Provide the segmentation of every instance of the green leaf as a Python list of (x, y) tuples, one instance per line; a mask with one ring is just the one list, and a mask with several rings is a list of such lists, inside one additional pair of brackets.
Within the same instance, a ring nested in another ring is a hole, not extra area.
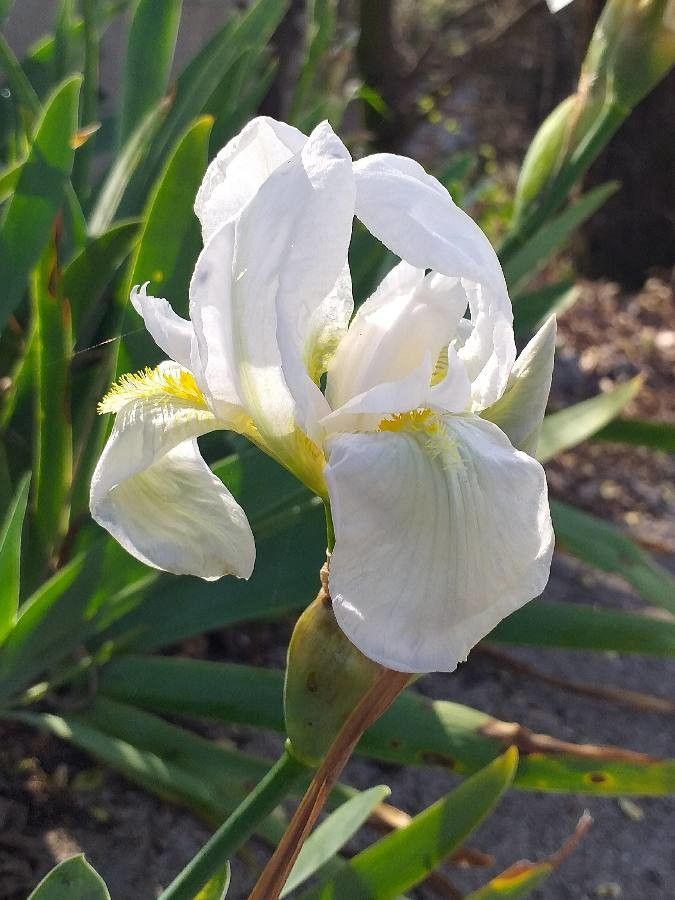
[[(173, 94), (171, 109), (138, 178), (137, 191), (142, 195), (142, 188), (160, 167), (164, 158), (193, 118), (205, 110), (211, 97), (231, 75), (231, 67), (246, 54), (261, 57), (266, 53), (268, 41), (276, 29), (288, 5), (288, 0), (257, 0), (239, 18), (231, 17), (225, 24), (190, 62), (178, 77)], [(138, 213), (138, 207), (125, 204), (124, 210), (127, 215)]]
[(122, 93), (120, 135), (121, 142), (125, 143), (141, 122), (161, 99), (165, 92), (173, 58), (182, 8), (182, 0), (166, 0), (159, 4), (154, 0), (139, 0), (135, 9), (129, 32), (126, 54), (122, 71)]
[(391, 792), (387, 786), (377, 786), (363, 792), (358, 793), (342, 805), (322, 822), (308, 838), (303, 846), (284, 887), (280, 894), (280, 898), (284, 897), (313, 875), (339, 851), (364, 824), (374, 809), (388, 797)]
[(0, 283), (3, 287), (0, 303), (0, 328), (21, 301), (31, 269), (37, 262), (48, 239), (52, 225), (62, 200), (72, 167), (74, 153), (70, 141), (77, 127), (77, 107), (81, 77), (73, 77), (60, 86), (47, 102), (44, 112), (36, 128), (32, 143), (13, 195), (7, 206), (5, 216), (0, 227)]
[(61, 278), (53, 240), (48, 246), (38, 267), (32, 277), (33, 316), (36, 330), (35, 369), (37, 388), (35, 395), (35, 449), (33, 491), (33, 521), (44, 562), (52, 557), (67, 531), (69, 516), (68, 498), (72, 481), (72, 430), (70, 408), (70, 364), (72, 349), (70, 307), (62, 292)]
[(89, 240), (85, 246), (70, 262), (64, 270), (62, 284), (64, 296), (68, 298), (71, 308), (74, 335), (79, 337), (81, 325), (86, 322), (99, 298), (121, 264), (129, 254), (138, 235), (140, 222), (136, 220), (124, 220), (116, 223), (108, 230)]
[(455, 849), (467, 838), (495, 806), (502, 795), (512, 782), (518, 762), (518, 753), (511, 748), (452, 792), (413, 818), (409, 825), (390, 834), (357, 855), (333, 877), (301, 895), (304, 900), (340, 900), (348, 897), (352, 900), (388, 900), (420, 883)]
[(146, 155), (157, 134), (160, 124), (166, 115), (168, 104), (164, 102), (159, 104), (144, 117), (129, 136), (117, 155), (101, 186), (89, 220), (89, 231), (91, 235), (97, 236), (108, 230), (116, 214), (134, 173)]
[(559, 315), (571, 308), (579, 297), (580, 292), (571, 279), (565, 279), (530, 292), (514, 294), (513, 299), (514, 328), (518, 336), (536, 332), (550, 315), (554, 314)]
[(0, 22), (4, 21), (13, 6), (14, 0), (0, 0)]
[[(446, 701), (431, 701), (408, 689), (364, 735), (357, 752), (400, 765), (439, 765), (468, 775), (492, 760), (508, 746), (514, 745), (527, 751), (521, 758), (514, 785), (522, 789), (609, 795), (631, 794), (662, 795), (675, 791), (675, 760), (657, 760), (615, 748), (598, 748), (598, 752), (545, 736), (535, 735), (516, 723), (503, 722), (477, 710)], [(246, 666), (177, 658), (122, 656), (113, 659), (99, 673), (99, 688), (105, 696), (165, 714), (196, 716), (283, 732), (283, 673)]]
[(74, 0), (60, 0), (55, 21), (54, 38), (54, 59), (53, 80), (57, 83), (68, 75), (73, 74), (80, 68), (81, 50), (81, 43), (78, 39), (82, 29), (77, 29), (78, 22), (75, 13), (75, 5)]
[(537, 457), (541, 462), (545, 462), (561, 452), (582, 442), (592, 436), (615, 417), (640, 392), (644, 379), (640, 375), (608, 392), (600, 394), (588, 400), (573, 405), (545, 417), (541, 427), (537, 449)]
[(12, 193), (15, 189), (24, 165), (24, 160), (20, 160), (5, 167), (0, 173), (0, 202), (6, 200)]
[(675, 624), (640, 615), (610, 611), (576, 603), (559, 603), (537, 599), (504, 619), (485, 640), (516, 645), (607, 652), (636, 653), (660, 657), (675, 657)]
[(512, 289), (520, 283), (525, 277), (534, 275), (564, 243), (573, 232), (591, 216), (615, 193), (619, 186), (617, 182), (609, 182), (592, 189), (554, 218), (541, 227), (529, 240), (504, 262), (504, 272), (508, 285)]
[(0, 532), (0, 643), (13, 624), (18, 606), (20, 589), (21, 538), (27, 503), (30, 480), (29, 472), (21, 480), (3, 522)]
[(23, 109), (30, 124), (40, 114), (40, 101), (24, 71), (2, 33), (0, 33), (0, 65), (4, 71), (9, 87), (14, 98)]
[(667, 422), (617, 418), (593, 435), (593, 440), (622, 443), (631, 445), (640, 446), (671, 453), (675, 453), (675, 425)]
[[(96, 122), (98, 115), (98, 105), (100, 85), (99, 69), (100, 59), (100, 38), (98, 24), (98, 0), (81, 0), (83, 60), (82, 64), (83, 78), (82, 99), (80, 113), (80, 121), (82, 125), (89, 126)], [(91, 187), (89, 177), (96, 144), (96, 135), (92, 135), (80, 150), (75, 159), (73, 174), (73, 183), (78, 194), (84, 202), (88, 201)]]
[(675, 614), (675, 578), (617, 528), (593, 516), (560, 501), (551, 500), (551, 511), (558, 547), (570, 553), (587, 564), (624, 578), (649, 603), (663, 607)]
[(69, 858), (60, 863), (45, 877), (31, 894), (28, 900), (72, 900), (110, 900), (110, 895), (104, 882), (86, 860), (83, 854)]
[[(237, 751), (228, 749), (130, 705), (117, 703), (97, 696), (83, 711), (63, 717), (33, 712), (12, 712), (9, 717), (41, 729), (47, 729), (60, 738), (69, 741), (118, 771), (126, 777), (162, 798), (188, 808), (210, 826), (218, 826), (246, 796), (252, 785), (261, 780), (269, 770), (269, 762)], [(285, 817), (279, 811), (258, 824), (255, 832), (273, 846), (278, 843), (285, 829)]]
[(39, 728), (48, 730), (60, 738), (70, 742), (118, 771), (133, 782), (172, 802), (186, 806), (213, 825), (228, 814), (229, 810), (222, 798), (214, 793), (213, 786), (198, 775), (188, 773), (173, 763), (165, 760), (153, 753), (139, 749), (132, 743), (116, 738), (74, 718), (62, 717), (47, 713), (12, 713), (11, 718)]
[(326, 61), (326, 56), (335, 37), (335, 29), (337, 17), (337, 7), (336, 0), (308, 0), (306, 12), (306, 28), (303, 61), (297, 80), (291, 103), (289, 121), (302, 127), (303, 119), (310, 107), (325, 94), (325, 87), (322, 83), (319, 89), (319, 97), (316, 96), (317, 81), (320, 77), (321, 70)]
[[(194, 199), (207, 164), (209, 136), (213, 120), (209, 117), (202, 117), (191, 126), (179, 141), (163, 172), (159, 176), (143, 216), (144, 224), (124, 287), (125, 301), (131, 286), (148, 281), (153, 282), (153, 290), (170, 301), (178, 314), (187, 313), (188, 286), (200, 245), (199, 224), (193, 212)], [(143, 334), (139, 339), (124, 343), (128, 357), (127, 364), (133, 370), (152, 363), (153, 353), (159, 362), (158, 351), (150, 337)], [(141, 323), (135, 312), (129, 318), (129, 328)]]
[(100, 599), (96, 593), (100, 569), (100, 554), (93, 552), (77, 557), (61, 569), (50, 579), (21, 607), (18, 619), (0, 647), (0, 699), (6, 699), (29, 684), (36, 677), (61, 661), (73, 662), (68, 657), (80, 645), (94, 628), (92, 620)]
[(521, 900), (550, 876), (573, 851), (592, 825), (593, 820), (586, 810), (579, 820), (574, 832), (557, 851), (541, 862), (531, 862), (525, 858), (510, 866), (481, 888), (467, 896), (464, 900)]
[(524, 860), (509, 867), (480, 889), (466, 896), (465, 900), (520, 900), (528, 895), (554, 872), (554, 868), (549, 862), (534, 863)]
[(138, 750), (150, 752), (173, 763), (184, 771), (200, 777), (209, 782), (214, 793), (222, 796), (231, 791), (233, 785), (259, 780), (267, 773), (269, 766), (267, 761), (227, 747), (202, 737), (132, 705), (113, 700), (99, 695), (83, 710), (70, 716), (71, 721), (76, 721), (134, 745)]
[(225, 868), (211, 879), (199, 892), (195, 897), (195, 900), (222, 900), (226, 897), (230, 881), (230, 867), (228, 863)]

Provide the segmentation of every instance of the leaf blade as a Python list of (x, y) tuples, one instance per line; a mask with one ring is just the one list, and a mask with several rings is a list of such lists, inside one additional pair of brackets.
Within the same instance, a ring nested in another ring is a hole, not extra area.
[(122, 72), (122, 97), (120, 127), (120, 141), (124, 143), (150, 111), (158, 104), (164, 94), (173, 58), (182, 8), (182, 0), (167, 0), (159, 5), (153, 0), (139, 0), (135, 8), (129, 32), (126, 54)]
[(27, 473), (21, 480), (3, 522), (0, 534), (0, 643), (12, 626), (18, 607), (20, 592), (20, 571), (22, 530), (26, 511), (30, 481), (30, 473)]
[(544, 419), (541, 427), (537, 449), (537, 457), (541, 462), (545, 462), (562, 452), (588, 439), (614, 419), (637, 394), (644, 383), (641, 375), (636, 377), (606, 393), (601, 393), (590, 399), (567, 407), (561, 411), (547, 415)]
[(358, 793), (343, 804), (320, 824), (310, 835), (303, 846), (284, 886), (280, 894), (280, 900), (313, 875), (338, 852), (366, 821), (374, 809), (391, 793), (388, 787), (380, 785)]
[(425, 878), (473, 831), (495, 806), (512, 781), (518, 764), (518, 752), (512, 747), (439, 801), (413, 818), (407, 826), (392, 833), (360, 853), (332, 877), (315, 888), (302, 894), (302, 900), (338, 900), (347, 896), (354, 900), (385, 900), (413, 887)]
[(589, 218), (618, 190), (619, 184), (615, 182), (608, 182), (590, 190), (560, 213), (541, 227), (524, 245), (506, 259), (503, 266), (506, 282), (512, 290), (525, 278), (532, 275), (547, 262), (554, 252), (560, 248), (577, 227)]
[(675, 614), (675, 578), (662, 566), (617, 528), (606, 522), (559, 500), (551, 500), (550, 505), (554, 528), (559, 547), (585, 562), (601, 570), (621, 576), (649, 603), (662, 607)]
[(110, 900), (110, 895), (104, 881), (85, 859), (84, 855), (78, 855), (65, 860), (52, 869), (31, 894), (28, 900), (62, 900), (66, 897), (70, 900)]
[(69, 142), (77, 127), (77, 109), (81, 78), (77, 76), (65, 81), (51, 96), (37, 125), (27, 159), (23, 166), (0, 228), (0, 283), (4, 284), (0, 302), (0, 327), (4, 326), (8, 318), (20, 302), (29, 273), (36, 263), (48, 239), (52, 224), (63, 199), (73, 165), (74, 152)]

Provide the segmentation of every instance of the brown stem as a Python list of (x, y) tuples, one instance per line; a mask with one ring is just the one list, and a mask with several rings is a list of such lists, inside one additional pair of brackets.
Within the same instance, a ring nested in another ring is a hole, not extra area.
[(309, 834), (323, 808), (329, 794), (339, 777), (364, 731), (381, 716), (406, 686), (411, 678), (410, 674), (397, 672), (383, 667), (380, 673), (348, 718), (315, 775), (291, 820), (283, 837), (262, 873), (248, 900), (277, 900), (305, 840)]

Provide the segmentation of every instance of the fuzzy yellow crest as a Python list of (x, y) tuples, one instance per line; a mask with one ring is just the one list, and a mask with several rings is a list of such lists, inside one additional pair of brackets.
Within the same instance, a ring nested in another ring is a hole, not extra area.
[(444, 468), (461, 463), (461, 458), (456, 443), (448, 432), (441, 418), (431, 410), (427, 408), (421, 408), (409, 412), (397, 414), (379, 421), (379, 431), (405, 433), (421, 438), (427, 453), (434, 459), (441, 458)]
[(98, 405), (98, 414), (116, 413), (128, 404), (137, 400), (166, 402), (177, 401), (194, 408), (208, 410), (208, 404), (192, 373), (178, 367), (161, 366), (153, 369), (147, 367), (139, 372), (122, 375), (111, 387)]

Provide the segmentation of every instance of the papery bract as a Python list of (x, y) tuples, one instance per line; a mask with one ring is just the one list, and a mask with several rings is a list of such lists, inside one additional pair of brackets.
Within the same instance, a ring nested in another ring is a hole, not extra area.
[[(516, 362), (511, 306), (498, 258), (480, 228), (454, 204), (441, 184), (410, 159), (382, 153), (356, 162), (325, 122), (308, 137), (287, 125), (259, 117), (233, 139), (210, 165), (196, 201), (205, 241), (190, 287), (190, 321), (178, 318), (166, 301), (136, 290), (131, 300), (171, 362), (121, 381), (103, 401), (101, 410), (117, 412), (115, 427), (92, 480), (91, 513), (132, 553), (155, 568), (213, 578), (229, 573), (248, 578), (254, 562), (253, 538), (243, 511), (199, 456), (195, 438), (217, 427), (243, 433), (330, 503), (336, 540), (330, 563), (330, 592), (337, 622), (354, 644), (369, 658), (399, 671), (451, 670), (501, 619), (541, 592), (547, 581), (553, 542), (544, 471), (532, 454), (550, 386), (556, 325), (547, 323)], [(401, 260), (354, 316), (347, 254), (354, 215)]]

